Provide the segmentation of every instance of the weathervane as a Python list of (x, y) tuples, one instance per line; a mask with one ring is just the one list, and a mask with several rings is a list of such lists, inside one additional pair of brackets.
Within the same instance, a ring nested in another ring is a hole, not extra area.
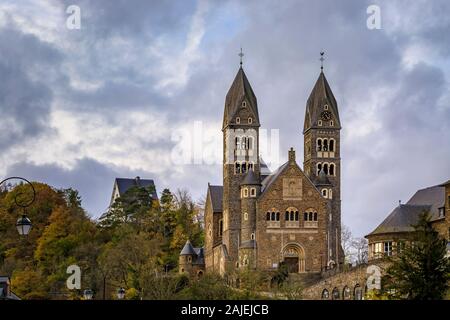
[(323, 70), (323, 61), (325, 60), (324, 57), (324, 53), (326, 52), (321, 51), (323, 52), (320, 52), (321, 57), (320, 58), (319, 60), (321, 61), (321, 70)]
[(240, 53), (238, 55), (240, 58), (240, 65), (242, 68), (242, 59), (244, 55), (242, 51), (242, 47), (241, 46)]

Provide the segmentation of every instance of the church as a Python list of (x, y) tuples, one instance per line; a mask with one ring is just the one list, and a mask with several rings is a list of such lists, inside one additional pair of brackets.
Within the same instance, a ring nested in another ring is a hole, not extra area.
[(199, 270), (198, 263), (194, 269), (190, 264), (200, 260), (206, 273), (214, 272), (224, 275), (236, 269), (250, 268), (265, 271), (276, 271), (281, 264), (286, 265), (290, 273), (317, 273), (327, 268), (339, 266), (344, 260), (341, 244), (341, 192), (340, 121), (337, 103), (323, 71), (323, 67), (306, 103), (303, 131), (304, 147), (303, 169), (299, 164), (294, 149), (287, 150), (289, 160), (272, 173), (260, 157), (259, 136), (260, 121), (257, 98), (240, 62), (240, 67), (226, 96), (223, 117), (223, 185), (208, 185), (205, 209), (205, 245), (201, 253), (201, 257), (197, 257), (189, 242), (180, 254), (180, 271)]

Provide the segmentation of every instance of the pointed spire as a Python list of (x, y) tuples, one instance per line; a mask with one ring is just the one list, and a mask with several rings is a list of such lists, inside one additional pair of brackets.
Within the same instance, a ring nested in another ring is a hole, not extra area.
[(224, 113), (223, 126), (224, 130), (228, 125), (232, 124), (234, 118), (243, 105), (245, 100), (245, 105), (252, 115), (253, 113), (252, 122), (251, 126), (259, 126), (259, 117), (257, 105), (257, 100), (252, 88), (244, 72), (243, 68), (239, 68), (234, 80), (226, 96)]
[(190, 241), (188, 239), (185, 244), (185, 245), (180, 253), (180, 255), (196, 255), (196, 253)]

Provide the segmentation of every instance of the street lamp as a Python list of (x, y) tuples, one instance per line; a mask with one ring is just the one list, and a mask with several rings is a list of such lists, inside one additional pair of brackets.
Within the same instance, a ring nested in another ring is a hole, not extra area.
[(86, 289), (85, 291), (84, 289), (83, 295), (85, 300), (92, 300), (93, 296), (93, 291), (90, 289)]
[(117, 297), (120, 301), (121, 300), (125, 298), (125, 293), (126, 293), (124, 288), (119, 288), (117, 292)]
[(32, 226), (30, 219), (24, 214), (21, 218), (18, 219), (16, 223), (16, 227), (20, 235), (28, 235), (29, 232)]
[(27, 202), (23, 202), (19, 200), (18, 201), (18, 197), (22, 195), (24, 193), (20, 192), (19, 192), (15, 195), (14, 200), (15, 204), (23, 209), (23, 213), (22, 217), (18, 219), (16, 223), (16, 227), (20, 235), (28, 235), (32, 226), (32, 224), (30, 220), (26, 215), (26, 207), (30, 206), (34, 201), (36, 197), (36, 192), (32, 183), (27, 180), (27, 179), (19, 177), (10, 177), (5, 179), (0, 182), (0, 186), (5, 182), (9, 180), (17, 179), (25, 181), (26, 183), (30, 185), (32, 190), (33, 194), (32, 198)]

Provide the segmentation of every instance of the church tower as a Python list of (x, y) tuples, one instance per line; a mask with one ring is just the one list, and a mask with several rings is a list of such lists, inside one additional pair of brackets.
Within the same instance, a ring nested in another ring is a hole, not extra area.
[[(303, 132), (304, 136), (304, 170), (306, 174), (321, 192), (323, 197), (329, 199), (331, 211), (328, 221), (327, 246), (328, 244), (328, 263), (342, 263), (344, 259), (341, 243), (341, 176), (340, 135), (341, 125), (337, 103), (323, 71), (322, 65), (320, 74), (310, 95), (307, 101)], [(323, 62), (323, 52), (321, 59)]]
[[(241, 59), (241, 65), (231, 86), (226, 96), (222, 129), (223, 134), (223, 222), (222, 241), (226, 248), (228, 260), (234, 267), (239, 266), (239, 248), (242, 242), (241, 237), (251, 237), (253, 216), (257, 214), (249, 211), (254, 205), (251, 200), (241, 203), (241, 194), (246, 188), (250, 193), (254, 188), (259, 194), (260, 169), (259, 156), (259, 130), (260, 124), (256, 97), (244, 72)], [(244, 181), (249, 171), (253, 171), (249, 180)], [(251, 216), (252, 220), (245, 220), (244, 213)], [(245, 230), (241, 235), (241, 226), (244, 221)], [(247, 212), (242, 212), (243, 206)]]

